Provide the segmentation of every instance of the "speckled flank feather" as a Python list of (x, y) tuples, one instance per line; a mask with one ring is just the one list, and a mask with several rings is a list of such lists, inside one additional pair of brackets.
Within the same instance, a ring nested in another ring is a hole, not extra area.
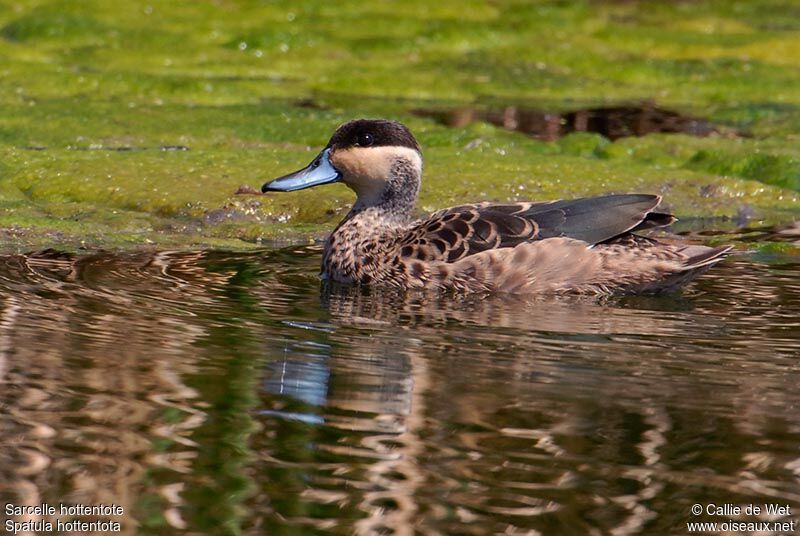
[(464, 205), (442, 210), (421, 221), (410, 220), (421, 180), (422, 160), (416, 141), (402, 124), (383, 121), (360, 120), (341, 126), (329, 144), (331, 162), (358, 197), (354, 207), (326, 241), (321, 277), (342, 283), (383, 284), (406, 289), (443, 288), (466, 292), (615, 294), (619, 293), (651, 293), (675, 290), (724, 257), (730, 247), (712, 248), (696, 245), (674, 245), (638, 235), (634, 232), (667, 225), (675, 220), (670, 214), (654, 212), (661, 199), (656, 195), (628, 194), (560, 201)]
[[(558, 294), (562, 293), (609, 294), (645, 293), (672, 290), (686, 282), (706, 265), (695, 266), (678, 250), (655, 246), (644, 249), (630, 249), (606, 245), (590, 248), (582, 241), (564, 237), (523, 243), (512, 248), (488, 250), (452, 263), (439, 261), (415, 264), (412, 260), (410, 286), (423, 288), (431, 286), (451, 288), (462, 291), (479, 291), (515, 293)], [(719, 254), (724, 252), (706, 248)]]

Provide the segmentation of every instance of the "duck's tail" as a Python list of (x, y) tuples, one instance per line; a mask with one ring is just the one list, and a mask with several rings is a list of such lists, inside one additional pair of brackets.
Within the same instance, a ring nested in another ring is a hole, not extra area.
[(683, 287), (727, 256), (734, 246), (711, 247), (698, 245), (690, 245), (676, 250), (686, 258), (679, 269), (661, 279), (653, 281), (634, 289), (636, 293), (646, 293), (657, 294), (673, 292)]
[(729, 245), (714, 248), (714, 247), (695, 245), (690, 245), (677, 250), (688, 258), (683, 266), (686, 271), (709, 267), (724, 259), (733, 248), (733, 246)]

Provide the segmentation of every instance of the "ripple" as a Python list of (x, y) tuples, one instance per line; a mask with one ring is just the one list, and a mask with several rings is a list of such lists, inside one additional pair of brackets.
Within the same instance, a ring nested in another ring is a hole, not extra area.
[(403, 295), (389, 289), (320, 289), (317, 277), (319, 246), (240, 253), (217, 251), (149, 251), (71, 255), (51, 251), (0, 258), (0, 477), (3, 499), (11, 503), (116, 503), (154, 523), (163, 533), (210, 532), (223, 525), (254, 533), (297, 529), (348, 533), (390, 530), (431, 533), (673, 533), (693, 503), (798, 502), (800, 423), (795, 392), (800, 378), (800, 265), (793, 256), (741, 257), (723, 262), (679, 296), (596, 299)]

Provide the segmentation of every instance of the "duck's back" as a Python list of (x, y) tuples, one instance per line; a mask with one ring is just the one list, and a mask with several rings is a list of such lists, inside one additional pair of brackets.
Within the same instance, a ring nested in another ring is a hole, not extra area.
[[(346, 281), (381, 282), (408, 288), (448, 288), (467, 291), (494, 291), (518, 293), (603, 293), (657, 292), (676, 288), (722, 258), (729, 249), (667, 244), (636, 235), (634, 231), (666, 225), (675, 220), (671, 215), (653, 211), (661, 199), (656, 195), (612, 195), (601, 197), (549, 202), (500, 204), (485, 203), (459, 206), (437, 212), (429, 218), (391, 234), (362, 241), (351, 256), (350, 275)], [(334, 232), (331, 241), (339, 239)]]

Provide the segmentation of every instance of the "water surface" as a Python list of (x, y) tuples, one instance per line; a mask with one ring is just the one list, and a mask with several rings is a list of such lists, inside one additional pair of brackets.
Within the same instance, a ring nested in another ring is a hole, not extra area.
[[(693, 503), (781, 503), (795, 509), (785, 520), (800, 520), (800, 404), (800, 262), (796, 256), (741, 255), (725, 261), (680, 295), (602, 300), (403, 296), (382, 290), (320, 289), (317, 273), (319, 246), (234, 253), (221, 251), (60, 254), (3, 257), (0, 266), (0, 502), (18, 505), (113, 503), (124, 507), (123, 532), (145, 534), (337, 534), (393, 532), (399, 534), (686, 534), (685, 522), (712, 519), (689, 513)], [(744, 522), (767, 518), (739, 516)]]

